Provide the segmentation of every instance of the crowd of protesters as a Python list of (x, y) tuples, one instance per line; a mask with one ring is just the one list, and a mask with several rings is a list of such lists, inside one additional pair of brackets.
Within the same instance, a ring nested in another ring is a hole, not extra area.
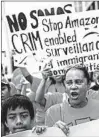
[(2, 112), (1, 114), (2, 136), (22, 131), (31, 129), (38, 126), (38, 128), (36, 128), (36, 132), (39, 133), (44, 132), (46, 126), (50, 127), (55, 126), (59, 128), (67, 135), (69, 132), (69, 127), (72, 126), (89, 121), (97, 119), (99, 119), (99, 70), (92, 72), (90, 76), (85, 66), (77, 65), (67, 68), (64, 75), (61, 75), (53, 76), (51, 71), (49, 67), (46, 65), (43, 70), (42, 73), (42, 79), (41, 79), (31, 76), (26, 68), (16, 68), (13, 73), (12, 77), (10, 80), (6, 78), (4, 74), (2, 72), (1, 83), (1, 104)]

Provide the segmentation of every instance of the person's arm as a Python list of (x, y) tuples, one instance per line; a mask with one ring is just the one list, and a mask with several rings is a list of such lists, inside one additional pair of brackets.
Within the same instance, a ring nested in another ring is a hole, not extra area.
[(46, 82), (48, 78), (48, 77), (52, 75), (51, 70), (48, 68), (44, 68), (44, 70), (42, 72), (42, 79), (40, 84), (36, 92), (36, 94), (35, 101), (41, 105), (44, 106), (46, 105), (46, 99), (44, 98), (45, 90)]
[(32, 85), (33, 81), (33, 77), (28, 71), (25, 67), (21, 67), (23, 68), (20, 67), (21, 73), (22, 71), (23, 76), (27, 79), (25, 80), (29, 81)]
[(40, 105), (45, 106), (46, 102), (46, 99), (44, 98), (45, 90), (46, 80), (44, 79), (42, 79), (40, 84), (36, 92), (36, 94), (35, 101), (40, 104)]

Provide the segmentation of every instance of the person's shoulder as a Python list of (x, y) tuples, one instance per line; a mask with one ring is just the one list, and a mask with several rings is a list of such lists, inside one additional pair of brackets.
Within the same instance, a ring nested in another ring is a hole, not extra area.
[(56, 96), (54, 97), (61, 96), (62, 98), (63, 94), (58, 92), (51, 93), (53, 92), (48, 92), (44, 95), (47, 96)]
[(61, 104), (57, 104), (52, 106), (46, 111), (46, 116), (48, 117), (46, 118), (51, 117), (52, 120), (53, 118), (53, 121), (57, 121), (60, 120), (61, 116)]
[[(52, 106), (47, 110), (51, 112), (54, 112), (54, 114), (58, 113), (59, 110), (59, 111), (62, 105), (62, 103), (59, 104), (56, 104)], [(57, 112), (55, 113), (55, 112)]]
[(67, 106), (66, 104), (68, 103), (64, 102), (63, 103), (57, 104), (50, 107), (47, 111), (47, 115), (51, 115), (49, 116), (53, 117), (53, 119), (57, 121), (62, 119), (62, 116), (64, 112), (64, 110), (67, 111), (66, 107), (67, 109), (66, 105)]
[(89, 104), (87, 108), (90, 113), (89, 113), (92, 117), (94, 119), (98, 119), (99, 117), (99, 100), (91, 99), (89, 100)]
[(66, 107), (68, 104), (66, 100), (64, 102), (60, 103), (54, 105), (49, 108), (50, 111), (53, 111), (57, 113), (64, 109), (66, 109)]
[(92, 105), (90, 106), (93, 106), (94, 109), (98, 107), (99, 109), (99, 100), (93, 99), (89, 99), (87, 100), (91, 103), (88, 103)]
[(45, 98), (52, 98), (50, 99), (58, 102), (56, 103), (60, 103), (65, 101), (68, 102), (68, 97), (67, 93), (63, 93), (57, 92), (51, 93), (49, 92), (45, 94)]
[(94, 104), (99, 104), (99, 100), (93, 99), (91, 99)]

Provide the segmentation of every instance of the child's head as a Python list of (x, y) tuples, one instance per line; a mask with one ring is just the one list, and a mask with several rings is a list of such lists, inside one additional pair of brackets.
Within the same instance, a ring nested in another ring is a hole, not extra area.
[(17, 95), (19, 94), (12, 96), (11, 95), (8, 99), (7, 98), (4, 102), (2, 106), (2, 121), (8, 128), (12, 133), (16, 133), (17, 132), (31, 129), (31, 124), (34, 117), (34, 113), (33, 106), (32, 102), (29, 99), (29, 98), (23, 95)]

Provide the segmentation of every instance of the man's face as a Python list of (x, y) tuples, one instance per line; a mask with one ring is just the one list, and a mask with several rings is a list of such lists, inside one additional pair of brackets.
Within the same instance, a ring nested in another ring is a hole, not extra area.
[(72, 69), (68, 71), (66, 75), (65, 83), (66, 87), (66, 90), (69, 96), (69, 100), (71, 105), (78, 105), (83, 102), (86, 98), (86, 93), (89, 87), (88, 83), (87, 82), (87, 78), (84, 77), (84, 75), (83, 71), (82, 71), (78, 69)]
[(24, 107), (19, 108), (21, 107), (17, 107), (15, 110), (9, 109), (7, 113), (7, 122), (5, 123), (6, 125), (12, 133), (14, 133), (27, 130), (31, 129), (31, 119), (30, 114), (28, 110), (23, 108)]
[(1, 94), (2, 104), (4, 100), (10, 96), (10, 92), (8, 86), (6, 85), (2, 85), (4, 86), (1, 86), (2, 93)]

